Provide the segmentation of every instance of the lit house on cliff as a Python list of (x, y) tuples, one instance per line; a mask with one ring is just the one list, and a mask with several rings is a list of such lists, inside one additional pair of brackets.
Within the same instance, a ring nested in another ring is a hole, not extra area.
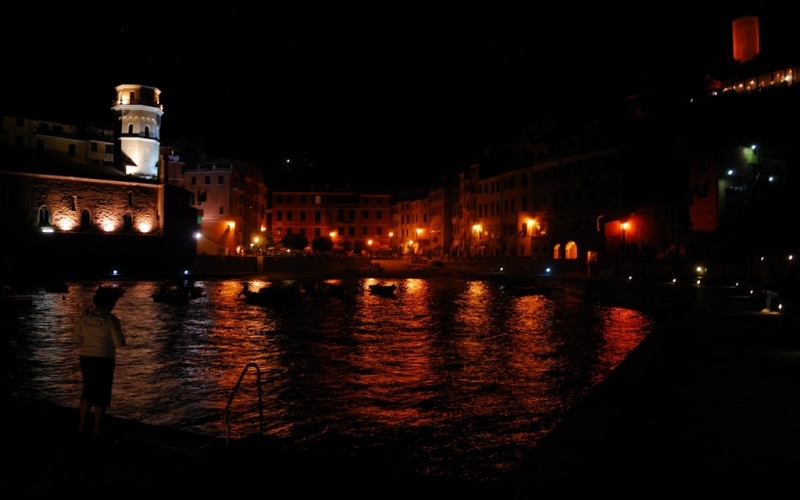
[[(783, 246), (780, 240), (788, 238), (780, 215), (793, 213), (793, 196), (796, 174), (798, 122), (796, 118), (800, 93), (796, 80), (800, 71), (800, 51), (785, 51), (783, 47), (772, 47), (775, 53), (762, 54), (758, 16), (736, 18), (732, 23), (732, 58), (725, 67), (709, 75), (705, 98), (697, 99), (686, 122), (694, 128), (693, 136), (699, 153), (690, 182), (692, 196), (691, 217), (693, 228), (697, 233), (717, 234), (720, 241), (717, 245), (728, 253), (739, 250), (751, 251), (777, 245)], [(778, 55), (782, 51), (789, 56)]]
[(780, 87), (789, 87), (795, 84), (800, 70), (800, 64), (761, 54), (760, 44), (759, 21), (757, 16), (746, 16), (735, 19), (732, 23), (732, 35), (733, 62), (729, 67), (714, 74), (708, 76), (708, 91), (714, 95), (726, 92), (735, 92), (740, 94), (756, 92), (766, 89)]

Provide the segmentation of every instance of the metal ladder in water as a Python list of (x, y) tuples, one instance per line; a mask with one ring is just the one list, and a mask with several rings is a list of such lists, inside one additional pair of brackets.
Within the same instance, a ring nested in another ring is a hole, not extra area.
[(256, 378), (258, 398), (259, 426), (259, 434), (263, 436), (264, 431), (263, 424), (263, 406), (261, 382), (261, 373), (257, 363), (247, 363), (241, 373), (237, 382), (232, 390), (225, 408), (223, 416), (223, 420), (226, 433), (226, 446), (228, 446), (230, 442), (230, 424), (229, 420), (230, 414), (230, 408), (233, 401), (244, 377), (250, 368), (254, 368), (256, 372)]

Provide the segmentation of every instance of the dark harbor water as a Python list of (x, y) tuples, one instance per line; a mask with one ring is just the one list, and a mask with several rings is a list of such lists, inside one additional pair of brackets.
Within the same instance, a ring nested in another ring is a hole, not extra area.
[[(126, 290), (115, 309), (130, 344), (119, 351), (110, 415), (224, 437), (223, 413), (233, 389), (246, 366), (254, 362), (261, 374), (264, 433), (302, 450), (330, 449), (347, 456), (378, 456), (427, 475), (456, 477), (476, 481), (494, 481), (515, 467), (557, 423), (634, 349), (653, 328), (653, 318), (638, 311), (589, 303), (565, 290), (550, 296), (510, 296), (496, 282), (453, 279), (397, 279), (395, 298), (370, 294), (367, 287), (376, 280), (355, 278), (339, 282), (347, 292), (342, 297), (312, 296), (275, 307), (247, 304), (240, 296), (241, 280), (202, 281), (204, 295), (180, 306), (152, 301), (158, 282), (116, 282)], [(71, 341), (72, 325), (101, 282), (72, 283), (68, 293), (47, 293), (37, 289), (31, 307), (3, 311), (3, 377), (8, 392), (14, 397), (76, 407), (80, 393), (79, 350)], [(231, 430), (234, 440), (259, 431), (256, 371), (249, 368), (231, 407)], [(256, 288), (266, 283), (253, 280)]]

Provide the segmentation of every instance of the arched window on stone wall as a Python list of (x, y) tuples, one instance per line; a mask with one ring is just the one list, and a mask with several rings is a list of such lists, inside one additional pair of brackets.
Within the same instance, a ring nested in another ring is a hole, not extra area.
[(45, 227), (50, 226), (50, 212), (49, 208), (45, 206), (40, 208), (38, 214), (38, 227)]
[(129, 213), (125, 213), (123, 219), (123, 229), (126, 231), (131, 231), (133, 228), (132, 215)]
[(553, 259), (560, 259), (560, 253), (561, 245), (562, 244), (558, 243), (553, 246)]
[(578, 249), (577, 244), (573, 241), (569, 241), (565, 247), (565, 259), (578, 259)]
[(150, 136), (150, 128), (149, 126), (145, 126), (144, 135), (144, 137), (149, 138)]
[(127, 202), (129, 207), (133, 207), (133, 193), (129, 191), (128, 194), (128, 200)]
[(91, 227), (91, 219), (90, 214), (88, 210), (83, 210), (81, 213), (80, 226), (81, 230), (89, 230)]
[(130, 135), (133, 135), (134, 131), (134, 127), (133, 124), (129, 124), (128, 127), (128, 132), (126, 132)]

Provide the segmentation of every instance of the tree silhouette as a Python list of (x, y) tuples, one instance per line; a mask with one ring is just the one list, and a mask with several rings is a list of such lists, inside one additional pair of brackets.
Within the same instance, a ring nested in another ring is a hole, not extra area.
[(315, 252), (322, 253), (326, 253), (330, 252), (333, 248), (334, 244), (331, 238), (327, 236), (320, 236), (313, 239), (311, 244), (312, 248)]
[(287, 234), (282, 238), (281, 243), (284, 247), (288, 248), (295, 251), (302, 251), (309, 243), (307, 238), (300, 234), (294, 233), (292, 234)]

